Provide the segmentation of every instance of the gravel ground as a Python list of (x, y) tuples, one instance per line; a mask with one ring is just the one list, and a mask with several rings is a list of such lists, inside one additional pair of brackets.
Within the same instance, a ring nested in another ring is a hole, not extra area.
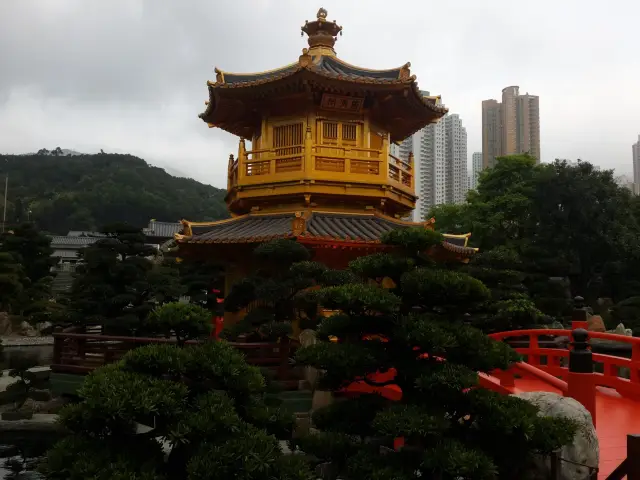
[(16, 337), (12, 336), (8, 337), (2, 336), (0, 338), (2, 345), (6, 347), (23, 346), (46, 345), (54, 345), (53, 337), (49, 336), (41, 337)]

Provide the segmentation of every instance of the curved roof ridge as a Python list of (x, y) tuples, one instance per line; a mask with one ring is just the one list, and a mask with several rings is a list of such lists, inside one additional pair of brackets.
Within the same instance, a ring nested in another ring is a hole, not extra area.
[(415, 81), (415, 76), (411, 76), (407, 64), (399, 68), (384, 70), (375, 70), (365, 69), (348, 63), (331, 56), (321, 56), (317, 61), (309, 65), (309, 69), (315, 73), (326, 76), (335, 77), (341, 77), (356, 81), (372, 81), (378, 83), (407, 83)]
[(286, 72), (293, 69), (299, 65), (299, 62), (293, 62), (287, 65), (263, 71), (255, 72), (232, 72), (223, 70), (216, 67), (213, 69), (216, 74), (216, 84), (227, 83), (234, 83), (238, 81), (237, 79), (244, 78), (253, 77), (253, 79), (258, 79), (263, 77)]
[(391, 217), (381, 212), (375, 212), (374, 215), (379, 218), (385, 220), (389, 221), (396, 224), (407, 226), (426, 226), (430, 225), (430, 221), (416, 222), (409, 220), (405, 220)]
[(342, 64), (348, 67), (367, 72), (378, 73), (383, 73), (390, 72), (394, 71), (399, 73), (402, 69), (406, 68), (406, 69), (410, 68), (411, 64), (412, 63), (408, 62), (398, 67), (391, 68), (387, 69), (372, 69), (358, 66), (345, 61), (337, 57), (323, 56), (323, 58), (327, 58)]

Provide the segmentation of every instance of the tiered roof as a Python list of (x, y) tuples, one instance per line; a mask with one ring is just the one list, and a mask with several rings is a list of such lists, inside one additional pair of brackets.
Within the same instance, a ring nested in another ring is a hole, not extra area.
[[(319, 241), (354, 245), (381, 244), (380, 238), (383, 234), (393, 230), (421, 225), (427, 228), (433, 228), (433, 220), (419, 224), (394, 219), (378, 213), (358, 214), (313, 211), (266, 214), (249, 214), (222, 221), (207, 223), (199, 223), (183, 221), (183, 234), (176, 234), (176, 241), (183, 244), (219, 244), (258, 243), (280, 238), (291, 238), (303, 243), (315, 243)], [(471, 256), (478, 250), (467, 246), (469, 235), (446, 235), (442, 247), (464, 257)]]
[(432, 123), (448, 112), (447, 108), (440, 104), (437, 97), (425, 96), (418, 87), (416, 76), (410, 73), (410, 62), (400, 67), (384, 70), (373, 70), (352, 65), (337, 58), (333, 49), (336, 40), (335, 35), (342, 32), (342, 27), (326, 20), (326, 10), (320, 9), (315, 21), (306, 23), (301, 29), (308, 34), (309, 49), (304, 49), (297, 62), (273, 70), (256, 73), (232, 73), (215, 68), (216, 80), (207, 82), (209, 93), (206, 110), (199, 117), (213, 127), (217, 127), (244, 138), (251, 138), (259, 125), (260, 115), (252, 102), (262, 101), (268, 96), (272, 98), (308, 91), (309, 87), (315, 92), (337, 90), (368, 98), (368, 106), (372, 108), (372, 120), (390, 132), (392, 141), (400, 141), (426, 125)]

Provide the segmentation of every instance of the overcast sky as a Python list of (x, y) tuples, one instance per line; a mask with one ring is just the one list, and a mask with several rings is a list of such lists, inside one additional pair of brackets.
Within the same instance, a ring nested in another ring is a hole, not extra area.
[(300, 37), (300, 26), (323, 6), (345, 30), (335, 48), (343, 61), (375, 69), (395, 67), (410, 61), (421, 88), (440, 95), (452, 113), (459, 113), (468, 131), (468, 153), (481, 150), (481, 100), (500, 97), (502, 87), (519, 84), (521, 91), (540, 96), (542, 157), (545, 163), (555, 158), (582, 159), (623, 174), (631, 171), (631, 147), (640, 133), (640, 38), (638, 34), (639, 0), (618, 0), (608, 3), (592, 0), (467, 0), (447, 1), (401, 0), (232, 0), (0, 0), (0, 153), (24, 153), (58, 146), (83, 152), (131, 152), (150, 162), (221, 187), (225, 186), (228, 154), (237, 152), (237, 140), (225, 132), (208, 128), (198, 117), (207, 98), (206, 80), (215, 79), (214, 66), (233, 72), (255, 72), (279, 67), (297, 60), (307, 40)]

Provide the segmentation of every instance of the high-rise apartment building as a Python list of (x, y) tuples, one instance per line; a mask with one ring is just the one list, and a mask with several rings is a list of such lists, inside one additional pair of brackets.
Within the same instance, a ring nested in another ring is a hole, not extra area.
[(472, 156), (472, 168), (471, 174), (469, 177), (469, 189), (476, 189), (478, 184), (478, 178), (480, 173), (483, 169), (483, 156), (482, 152), (474, 152)]
[(638, 142), (632, 145), (633, 173), (633, 192), (636, 194), (640, 194), (640, 134), (638, 137)]
[(457, 204), (464, 203), (468, 189), (467, 174), (467, 133), (458, 114), (446, 115), (442, 120), (445, 125), (445, 180), (446, 184), (445, 193), (445, 203), (450, 203)]
[(425, 220), (431, 207), (446, 203), (461, 203), (465, 201), (468, 189), (467, 170), (467, 133), (458, 114), (451, 114), (446, 116), (437, 123), (426, 126), (399, 144), (391, 146), (391, 154), (406, 161), (412, 151), (414, 158), (415, 188), (418, 199), (412, 217), (412, 221), (421, 221)]
[(540, 146), (540, 130), (539, 97), (527, 94), (520, 95), (518, 86), (511, 86), (503, 89), (501, 103), (494, 99), (482, 101), (482, 120), (483, 162), (484, 168), (494, 166), (496, 157), (523, 153), (528, 153), (536, 158), (539, 163), (541, 157)]

